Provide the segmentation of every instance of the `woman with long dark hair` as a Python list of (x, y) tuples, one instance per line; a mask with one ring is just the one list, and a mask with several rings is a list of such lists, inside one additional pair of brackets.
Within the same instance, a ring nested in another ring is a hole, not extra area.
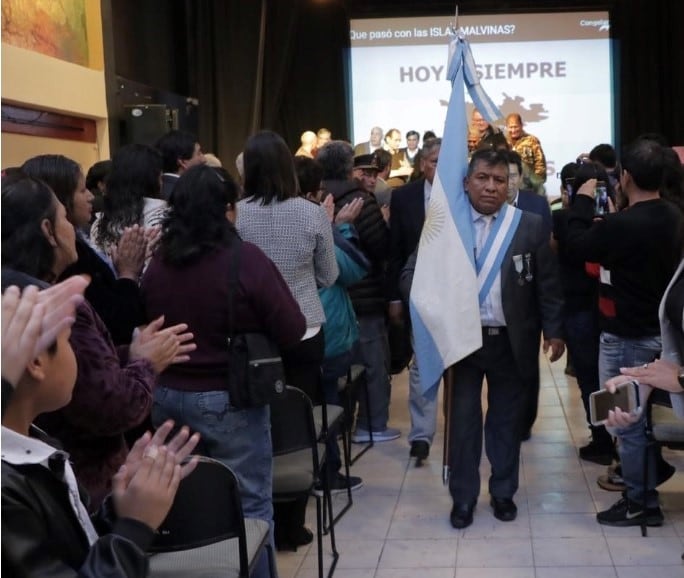
[(324, 338), (321, 329), (325, 317), (317, 288), (331, 286), (336, 280), (338, 273), (331, 227), (324, 209), (299, 196), (299, 186), (295, 171), (293, 158), (286, 144), (280, 136), (270, 131), (262, 131), (249, 138), (244, 149), (245, 178), (244, 183), (245, 198), (238, 203), (237, 228), (242, 238), (258, 245), (274, 263), (287, 283), (307, 320), (307, 330), (297, 348), (289, 352), (284, 358), (288, 383), (302, 389), (315, 403), (320, 397), (320, 368), (324, 354)]
[(112, 159), (111, 169), (106, 181), (106, 193), (104, 197), (103, 210), (97, 217), (92, 227), (91, 234), (92, 241), (100, 250), (109, 255), (117, 244), (125, 228), (137, 225), (146, 229), (160, 225), (167, 206), (165, 201), (159, 199), (161, 183), (162, 163), (161, 154), (154, 148), (141, 144), (131, 144), (123, 147), (116, 152)]
[(27, 160), (21, 168), (22, 173), (46, 183), (52, 190), (66, 210), (67, 219), (76, 230), (76, 247), (78, 258), (61, 272), (61, 279), (77, 274), (87, 274), (92, 280), (86, 291), (86, 297), (106, 325), (116, 345), (130, 344), (135, 327), (144, 323), (144, 313), (138, 287), (138, 281), (144, 262), (146, 243), (142, 231), (138, 228), (127, 229), (118, 245), (116, 255), (112, 260), (94, 250), (83, 232), (88, 227), (91, 220), (93, 196), (85, 186), (85, 177), (78, 163), (62, 155), (40, 155)]
[[(192, 335), (181, 335), (188, 327), (182, 324), (159, 331), (161, 320), (157, 319), (138, 334), (129, 347), (116, 348), (100, 317), (86, 300), (78, 309), (69, 340), (78, 361), (78, 375), (70, 403), (58, 411), (43, 414), (36, 422), (39, 426), (62, 443), (69, 453), (78, 481), (89, 491), (91, 511), (97, 508), (111, 488), (111, 479), (124, 462), (128, 449), (122, 433), (140, 424), (146, 418), (152, 403), (152, 393), (157, 375), (171, 363), (185, 360), (183, 354), (193, 349), (192, 345), (183, 345)], [(2, 179), (2, 251), (3, 285), (49, 284), (60, 278), (66, 268), (77, 260), (74, 226), (67, 218), (67, 210), (44, 182), (15, 173)]]
[[(238, 187), (224, 170), (201, 165), (190, 169), (180, 177), (171, 197), (169, 212), (164, 222), (160, 244), (142, 279), (142, 289), (147, 312), (151, 318), (161, 315), (171, 324), (184, 319), (193, 333), (197, 347), (187, 364), (170, 367), (161, 375), (154, 396), (152, 419), (156, 425), (171, 417), (178, 425), (188, 425), (203, 436), (197, 450), (230, 466), (238, 477), (244, 515), (272, 522), (273, 518), (272, 491), (272, 454), (269, 406), (238, 410), (232, 407), (227, 387), (230, 362), (227, 340), (230, 335), (248, 332), (260, 332), (270, 336), (284, 352), (297, 344), (305, 330), (305, 320), (279, 271), (260, 249), (251, 243), (241, 241), (234, 226)], [(232, 329), (229, 323), (232, 294)]]
[[(262, 131), (247, 139), (244, 151), (244, 184), (245, 198), (238, 203), (237, 228), (242, 237), (258, 246), (273, 261), (287, 283), (306, 318), (306, 331), (297, 347), (283, 353), (287, 383), (302, 389), (315, 404), (321, 400), (321, 365), (324, 359), (324, 334), (322, 330), (325, 315), (317, 288), (331, 286), (337, 278), (338, 272), (331, 226), (324, 209), (299, 196), (299, 187), (292, 155), (283, 139), (272, 131)], [(306, 503), (304, 499), (293, 503), (277, 504), (275, 521), (275, 539), (279, 548), (292, 549), (310, 542), (314, 536), (304, 527)]]

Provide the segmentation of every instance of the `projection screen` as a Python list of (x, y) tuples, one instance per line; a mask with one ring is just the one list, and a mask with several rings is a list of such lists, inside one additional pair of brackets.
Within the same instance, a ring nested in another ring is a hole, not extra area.
[[(547, 160), (546, 194), (553, 197), (558, 195), (560, 185), (557, 175), (563, 165), (600, 143), (613, 143), (613, 84), (608, 12), (572, 12), (567, 13), (460, 16), (458, 25), (470, 43), (482, 85), (500, 108), (503, 116), (495, 124), (503, 129), (505, 116), (512, 112), (521, 113), (525, 131), (540, 138)], [(449, 28), (454, 16), (437, 17), (365, 19), (351, 21), (351, 132), (354, 143), (367, 141), (372, 127), (378, 125), (385, 131), (395, 127), (401, 131), (403, 140), (408, 130), (432, 130), (441, 137), (451, 86), (446, 78)], [(467, 114), (471, 113), (472, 105), (466, 92)]]

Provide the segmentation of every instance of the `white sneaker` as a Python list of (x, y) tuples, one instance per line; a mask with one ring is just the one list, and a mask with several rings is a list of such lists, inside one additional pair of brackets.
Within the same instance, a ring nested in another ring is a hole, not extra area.
[[(383, 430), (373, 431), (373, 442), (384, 442), (393, 440), (399, 438), (401, 435), (400, 429), (387, 427)], [(352, 443), (366, 443), (370, 442), (370, 433), (366, 430), (357, 427), (355, 431), (352, 435)]]

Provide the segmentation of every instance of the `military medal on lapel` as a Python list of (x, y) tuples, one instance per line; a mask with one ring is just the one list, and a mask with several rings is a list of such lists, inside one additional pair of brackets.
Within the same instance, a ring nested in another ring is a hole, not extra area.
[(513, 255), (513, 260), (515, 269), (518, 275), (518, 283), (520, 286), (524, 285), (523, 270), (523, 255)]
[(531, 253), (526, 253), (525, 256), (525, 262), (527, 271), (527, 275), (525, 276), (525, 280), (530, 283), (533, 279), (532, 268), (532, 258)]

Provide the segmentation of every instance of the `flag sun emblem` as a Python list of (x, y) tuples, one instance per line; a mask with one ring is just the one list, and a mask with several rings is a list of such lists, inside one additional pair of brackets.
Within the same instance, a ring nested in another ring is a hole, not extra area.
[(423, 229), (421, 242), (423, 240), (428, 243), (439, 237), (445, 225), (447, 208), (442, 198), (431, 198), (426, 219)]

